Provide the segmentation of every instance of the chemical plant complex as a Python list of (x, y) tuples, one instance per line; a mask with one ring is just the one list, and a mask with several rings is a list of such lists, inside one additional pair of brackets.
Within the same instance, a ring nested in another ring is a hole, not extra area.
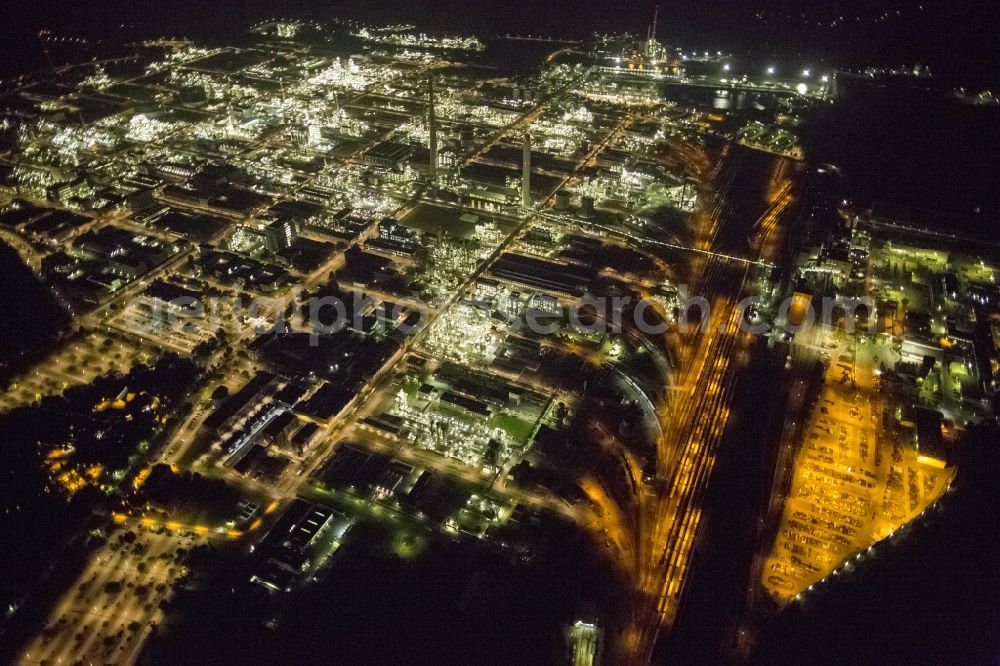
[[(1000, 365), (1000, 296), (995, 249), (854, 205), (830, 184), (837, 166), (809, 163), (802, 125), (841, 95), (845, 77), (833, 71), (739, 71), (724, 53), (687, 53), (659, 43), (655, 18), (645, 36), (597, 35), (583, 42), (510, 35), (486, 38), (426, 35), (410, 27), (276, 20), (256, 24), (240, 45), (207, 48), (183, 39), (144, 42), (128, 55), (59, 68), (53, 76), (6, 85), (0, 103), (0, 234), (65, 318), (55, 339), (5, 363), (0, 408), (20, 425), (39, 485), (23, 497), (45, 497), (55, 551), (23, 565), (58, 568), (63, 546), (78, 554), (64, 581), (3, 586), (9, 618), (28, 618), (6, 635), (22, 664), (188, 663), (188, 649), (210, 661), (272, 639), (289, 658), (328, 630), (308, 617), (339, 617), (333, 663), (394, 663), (393, 641), (372, 629), (383, 610), (405, 643), (447, 621), (455, 644), (432, 663), (523, 663), (486, 628), (495, 621), (543, 663), (647, 663), (705, 651), (747, 658), (769, 617), (814, 598), (904, 536), (951, 491), (959, 439), (990, 413)], [(718, 638), (694, 648), (699, 622), (716, 627)], [(390, 577), (372, 583), (366, 566)]]

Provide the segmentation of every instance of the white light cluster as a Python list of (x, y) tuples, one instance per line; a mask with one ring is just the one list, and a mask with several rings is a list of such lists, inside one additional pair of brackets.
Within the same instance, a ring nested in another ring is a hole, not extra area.
[(409, 121), (401, 125), (397, 129), (397, 134), (405, 138), (407, 142), (417, 143), (425, 147), (429, 146), (429, 130), (426, 123), (421, 118), (414, 118)]
[(478, 39), (474, 37), (446, 37), (436, 38), (423, 34), (414, 34), (398, 32), (388, 33), (373, 32), (365, 27), (355, 33), (356, 37), (376, 43), (397, 46), (424, 48), (433, 48), (450, 50), (481, 51), (485, 49), (484, 44)]
[(437, 356), (469, 365), (482, 366), (488, 365), (494, 359), (500, 342), (497, 334), (492, 330), (493, 324), (488, 307), (481, 307), (470, 302), (461, 302), (436, 320), (429, 330), (424, 344), (429, 351)]
[(427, 285), (432, 302), (441, 302), (454, 291), (469, 274), (478, 266), (480, 253), (478, 243), (454, 241), (447, 238), (429, 247), (429, 253), (423, 279)]
[(374, 83), (386, 80), (392, 76), (391, 70), (373, 67), (363, 67), (352, 58), (343, 59), (337, 58), (326, 68), (308, 79), (299, 89), (303, 92), (312, 90), (318, 87), (330, 87), (342, 90), (362, 90)]
[[(167, 54), (164, 59), (152, 62), (147, 65), (146, 70), (147, 74), (155, 73), (169, 68), (172, 66), (182, 64), (211, 55), (222, 52), (222, 49), (208, 49), (197, 47), (192, 44), (187, 43), (183, 43), (180, 48), (176, 48), (176, 43), (168, 42), (167, 45), (175, 49)], [(147, 42), (147, 45), (155, 46), (161, 44), (157, 42)]]
[(436, 112), (439, 118), (456, 121), (471, 120), (479, 124), (496, 128), (504, 127), (514, 122), (520, 115), (514, 111), (494, 108), (486, 105), (478, 104), (468, 104), (455, 97), (438, 100), (436, 104)]
[(130, 140), (144, 143), (158, 140), (169, 134), (172, 128), (170, 124), (150, 117), (142, 113), (138, 113), (129, 120), (126, 136)]
[(432, 450), (444, 455), (461, 461), (470, 467), (481, 468), (486, 467), (485, 457), (490, 439), (500, 442), (499, 460), (506, 460), (514, 450), (510, 437), (504, 429), (489, 427), (487, 419), (465, 419), (434, 409), (420, 409), (410, 404), (408, 396), (402, 390), (395, 398), (393, 412), (403, 418), (411, 432), (410, 437), (417, 447)]
[(562, 157), (570, 157), (578, 149), (585, 137), (584, 132), (578, 126), (561, 122), (556, 123), (543, 119), (533, 125), (533, 133), (540, 138), (536, 140), (544, 151)]

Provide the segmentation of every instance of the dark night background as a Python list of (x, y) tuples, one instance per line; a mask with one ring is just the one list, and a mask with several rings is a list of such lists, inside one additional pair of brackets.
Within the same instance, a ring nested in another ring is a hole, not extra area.
[[(120, 41), (122, 37), (185, 36), (204, 41), (231, 39), (256, 20), (277, 16), (327, 19), (341, 16), (379, 23), (408, 22), (430, 31), (473, 32), (484, 36), (505, 32), (545, 34), (562, 37), (583, 37), (595, 31), (645, 32), (657, 0), (618, 2), (603, 0), (413, 0), (401, 3), (384, 0), (270, 0), (218, 1), (192, 0), (71, 2), (15, 0), (0, 10), (0, 29), (3, 35), (2, 76), (44, 67), (44, 61), (35, 33), (43, 28), (65, 36), (85, 36)], [(997, 19), (989, 14), (989, 3), (966, 0), (834, 0), (826, 2), (799, 0), (661, 0), (660, 39), (690, 49), (726, 50), (741, 57), (749, 53), (754, 59), (787, 58), (819, 67), (877, 64), (894, 65), (928, 63), (936, 71), (974, 86), (985, 86), (997, 81)], [(840, 16), (845, 22), (829, 27)]]

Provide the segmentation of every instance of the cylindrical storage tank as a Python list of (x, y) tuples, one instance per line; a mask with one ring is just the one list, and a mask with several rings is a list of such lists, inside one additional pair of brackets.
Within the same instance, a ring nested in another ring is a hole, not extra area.
[(475, 135), (472, 128), (462, 128), (460, 132), (460, 138), (461, 146), (464, 151), (472, 151), (475, 147)]
[(567, 211), (570, 206), (570, 193), (564, 189), (557, 192), (555, 200), (555, 211)]

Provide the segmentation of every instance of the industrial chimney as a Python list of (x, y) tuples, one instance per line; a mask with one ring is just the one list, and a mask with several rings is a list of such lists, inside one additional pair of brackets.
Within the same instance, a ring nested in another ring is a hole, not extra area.
[(523, 150), (522, 198), (522, 207), (526, 209), (531, 208), (531, 135), (527, 132), (524, 137)]
[(438, 146), (437, 129), (434, 94), (433, 75), (428, 78), (428, 113), (429, 147), (430, 153), (428, 174), (432, 185), (437, 185)]

